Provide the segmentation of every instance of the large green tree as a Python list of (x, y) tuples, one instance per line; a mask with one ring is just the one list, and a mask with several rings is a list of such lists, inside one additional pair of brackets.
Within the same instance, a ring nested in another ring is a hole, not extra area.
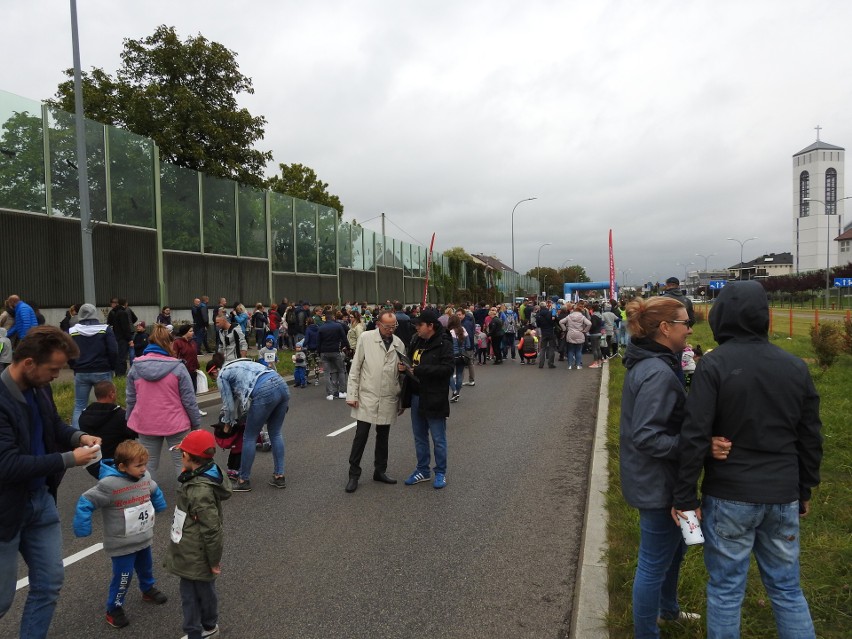
[[(159, 147), (161, 160), (203, 172), (211, 176), (232, 179), (244, 184), (265, 187), (264, 169), (272, 157), (271, 152), (255, 149), (254, 145), (263, 139), (265, 118), (238, 106), (237, 96), (242, 93), (253, 93), (252, 80), (240, 72), (235, 52), (200, 35), (181, 40), (173, 27), (160, 25), (152, 35), (138, 40), (125, 39), (121, 66), (113, 77), (102, 69), (94, 68), (83, 76), (84, 114), (93, 120), (127, 129), (137, 134), (153, 139)], [(53, 104), (63, 110), (74, 111), (73, 79), (60, 84)], [(65, 72), (70, 78), (73, 74), (70, 69)]]
[(280, 174), (274, 176), (268, 181), (268, 185), (271, 190), (297, 198), (324, 205), (337, 210), (338, 216), (342, 216), (343, 206), (338, 196), (328, 192), (328, 184), (320, 180), (312, 168), (298, 163), (288, 164), (281, 163), (279, 167)]

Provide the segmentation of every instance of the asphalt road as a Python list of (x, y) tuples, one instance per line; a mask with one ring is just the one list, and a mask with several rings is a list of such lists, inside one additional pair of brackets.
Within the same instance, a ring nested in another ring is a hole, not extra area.
[[(218, 582), (221, 636), (229, 639), (390, 638), (567, 638), (574, 598), (600, 374), (597, 370), (572, 371), (522, 366), (510, 360), (502, 366), (478, 366), (476, 387), (466, 387), (448, 422), (448, 486), (436, 491), (429, 482), (407, 487), (401, 483), (416, 465), (408, 412), (391, 428), (389, 474), (401, 481), (392, 487), (371, 481), (373, 433), (364, 456), (362, 482), (355, 494), (344, 494), (353, 429), (331, 438), (327, 435), (353, 422), (344, 401), (326, 401), (323, 386), (291, 390), (291, 407), (285, 422), (287, 489), (278, 490), (265, 484), (271, 473), (271, 453), (258, 453), (253, 473), (254, 491), (234, 494), (225, 506), (226, 554)], [(175, 480), (162, 465), (158, 477), (170, 508), (157, 518), (154, 543), (155, 575), (169, 602), (161, 606), (143, 603), (135, 586), (124, 607), (132, 624), (119, 632), (105, 624), (104, 608), (111, 563), (101, 550), (69, 566), (50, 636), (56, 638), (103, 637), (181, 637), (178, 579), (161, 569), (174, 502)], [(101, 541), (100, 517), (96, 514), (92, 537), (75, 539), (71, 525), (77, 497), (93, 483), (82, 468), (68, 472), (59, 492), (66, 558)], [(27, 589), (22, 588), (10, 612), (0, 622), (0, 637), (15, 637)], [(216, 460), (224, 468), (226, 455), (220, 451)]]

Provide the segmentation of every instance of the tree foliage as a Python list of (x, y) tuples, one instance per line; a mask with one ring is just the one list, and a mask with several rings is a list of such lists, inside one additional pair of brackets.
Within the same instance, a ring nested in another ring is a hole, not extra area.
[(269, 188), (274, 191), (333, 208), (338, 211), (338, 216), (342, 216), (343, 206), (338, 196), (328, 192), (328, 184), (320, 180), (313, 169), (302, 164), (294, 163), (289, 165), (281, 163), (279, 166), (280, 174), (272, 177), (268, 182)]
[[(271, 152), (257, 150), (253, 146), (263, 138), (266, 118), (254, 115), (237, 104), (238, 94), (254, 92), (251, 79), (241, 73), (233, 51), (200, 35), (180, 40), (174, 28), (160, 25), (151, 36), (137, 40), (125, 39), (121, 65), (114, 77), (97, 67), (83, 77), (84, 108), (86, 116), (96, 121), (124, 128), (154, 140), (159, 147), (162, 160), (218, 177), (233, 179), (241, 183), (260, 187), (265, 185), (264, 172), (266, 164), (272, 157)], [(73, 79), (59, 85), (53, 105), (71, 113), (74, 108)], [(71, 79), (73, 72), (69, 69), (65, 72)]]

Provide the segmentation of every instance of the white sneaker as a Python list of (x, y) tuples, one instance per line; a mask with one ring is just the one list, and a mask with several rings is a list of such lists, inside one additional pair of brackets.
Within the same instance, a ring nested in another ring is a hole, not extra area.
[(340, 399), (346, 399), (347, 397), (347, 396), (346, 392), (341, 392), (337, 394)]
[[(202, 633), (201, 635), (202, 639), (207, 639), (214, 636), (218, 635), (219, 631), (219, 627), (217, 624), (213, 629), (209, 630), (202, 629)], [(180, 639), (188, 639), (188, 635), (183, 635)]]
[(331, 394), (327, 396), (326, 399), (330, 401), (334, 399), (334, 395)]
[(200, 410), (199, 411), (200, 416), (206, 416), (209, 414), (206, 411)]

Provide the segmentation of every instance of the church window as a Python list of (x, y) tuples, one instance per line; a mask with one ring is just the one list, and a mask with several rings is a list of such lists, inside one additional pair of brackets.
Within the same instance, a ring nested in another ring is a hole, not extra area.
[(840, 253), (849, 253), (852, 249), (852, 240), (843, 240), (839, 242), (839, 247)]
[(825, 180), (825, 213), (829, 215), (833, 215), (837, 213), (837, 171), (833, 168), (826, 169)]
[(800, 217), (804, 217), (809, 216), (809, 211), (810, 203), (804, 200), (810, 197), (809, 192), (809, 174), (807, 171), (803, 171), (800, 175)]

